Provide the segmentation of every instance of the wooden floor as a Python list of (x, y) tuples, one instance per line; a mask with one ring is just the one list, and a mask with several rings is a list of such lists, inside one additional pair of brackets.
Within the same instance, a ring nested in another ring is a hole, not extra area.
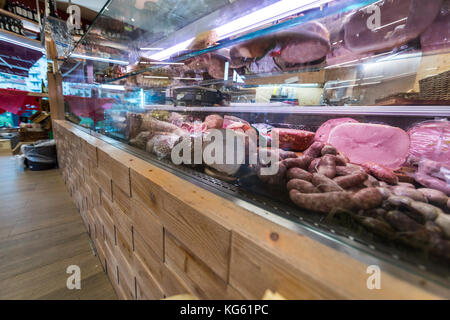
[[(97, 256), (93, 252), (86, 229), (81, 218), (71, 200), (58, 170), (53, 170), (36, 172), (20, 169), (10, 155), (0, 154), (0, 299), (117, 299), (107, 276), (103, 271)], [(81, 270), (81, 290), (67, 290), (66, 282), (69, 275), (65, 271), (69, 265), (78, 265)]]

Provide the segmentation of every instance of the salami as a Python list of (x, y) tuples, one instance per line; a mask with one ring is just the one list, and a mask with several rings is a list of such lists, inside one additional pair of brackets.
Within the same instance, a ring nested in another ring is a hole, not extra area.
[(303, 151), (310, 147), (313, 142), (315, 134), (312, 132), (302, 130), (288, 129), (281, 129), (277, 128), (272, 130), (272, 141), (278, 138), (279, 143), (279, 147), (282, 149), (294, 151)]

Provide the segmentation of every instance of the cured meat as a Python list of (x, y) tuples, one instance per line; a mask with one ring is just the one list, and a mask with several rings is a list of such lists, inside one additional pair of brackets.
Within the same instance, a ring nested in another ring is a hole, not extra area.
[(445, 120), (446, 121), (435, 121), (425, 122), (411, 128), (408, 132), (411, 141), (410, 152), (410, 156), (414, 163), (423, 159), (427, 159), (446, 164), (446, 165), (450, 165), (450, 122)]
[(319, 141), (325, 143), (329, 142), (328, 141), (329, 135), (332, 130), (337, 126), (341, 124), (348, 123), (357, 123), (359, 122), (351, 118), (336, 118), (338, 119), (333, 119), (329, 120), (322, 124), (316, 132), (315, 137), (315, 141)]
[(302, 130), (288, 129), (284, 129), (276, 128), (272, 130), (272, 142), (278, 138), (279, 144), (279, 148), (294, 151), (303, 151), (310, 147), (313, 142), (315, 134), (312, 132)]
[(253, 73), (257, 74), (280, 71), (280, 69), (275, 62), (273, 57), (269, 54), (267, 54), (262, 58), (252, 63), (249, 67), (250, 72)]
[(408, 134), (399, 128), (383, 125), (373, 124), (347, 123), (336, 126), (330, 133), (328, 142), (348, 157), (351, 163), (360, 164), (371, 163), (377, 163), (393, 170), (399, 169), (405, 162), (409, 153), (410, 141)]
[(301, 64), (316, 61), (326, 56), (330, 49), (330, 36), (328, 31), (325, 26), (317, 22), (312, 22), (301, 26), (301, 27), (284, 32), (279, 34), (278, 39), (280, 39), (281, 49), (278, 56), (288, 64)]
[(218, 38), (218, 35), (216, 31), (212, 30), (209, 30), (198, 34), (189, 47), (190, 50), (202, 50), (207, 48), (213, 45), (217, 42)]
[(265, 56), (269, 50), (275, 46), (275, 42), (273, 37), (265, 37), (261, 38), (258, 38), (240, 45), (233, 47), (230, 52), (231, 62), (231, 68), (240, 68), (245, 66)]
[[(402, 45), (416, 38), (430, 26), (438, 15), (442, 4), (442, 0), (385, 0), (377, 4), (359, 10), (352, 14), (344, 24), (345, 42), (347, 48), (356, 53), (377, 52), (389, 50)], [(378, 14), (380, 21), (380, 26), (376, 27), (376, 17)], [(376, 5), (379, 9), (375, 8)]]
[(428, 29), (422, 34), (420, 39), (422, 51), (425, 52), (444, 50), (450, 48), (450, 1), (447, 0), (441, 9), (438, 17)]

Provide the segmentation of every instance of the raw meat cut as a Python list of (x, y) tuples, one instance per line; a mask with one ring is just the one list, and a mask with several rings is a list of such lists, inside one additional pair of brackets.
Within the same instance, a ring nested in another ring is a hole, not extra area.
[[(441, 8), (442, 0), (385, 0), (380, 3), (359, 10), (350, 16), (344, 24), (345, 38), (345, 43), (347, 48), (356, 53), (379, 52), (389, 50), (402, 45), (416, 38), (431, 25), (437, 16)], [(380, 21), (380, 26), (376, 26), (376, 21), (377, 11)], [(379, 9), (375, 8), (376, 5)]]
[(206, 125), (207, 129), (222, 129), (224, 120), (220, 115), (213, 114), (206, 117), (204, 122)]
[(322, 124), (316, 132), (315, 139), (315, 141), (319, 141), (325, 143), (329, 142), (328, 141), (329, 135), (332, 130), (337, 126), (341, 124), (348, 123), (357, 123), (359, 122), (351, 118), (336, 118), (338, 119), (333, 119), (329, 120)]
[(348, 123), (336, 126), (330, 133), (328, 142), (349, 158), (351, 163), (360, 164), (371, 163), (377, 163), (393, 170), (399, 169), (405, 162), (409, 153), (410, 141), (408, 134), (399, 128), (384, 125), (355, 123)]
[(450, 166), (450, 122), (445, 120), (443, 121), (435, 121), (425, 122), (411, 128), (408, 132), (411, 141), (410, 154), (412, 161), (415, 162), (425, 159), (433, 160)]
[(288, 129), (284, 129), (276, 128), (272, 130), (272, 142), (278, 139), (279, 143), (279, 148), (282, 149), (294, 151), (303, 151), (310, 147), (314, 140), (315, 133), (311, 132), (302, 130)]

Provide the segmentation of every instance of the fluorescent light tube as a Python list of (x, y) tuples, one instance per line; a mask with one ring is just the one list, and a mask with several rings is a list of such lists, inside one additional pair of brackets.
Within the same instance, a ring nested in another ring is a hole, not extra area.
[(149, 79), (169, 79), (169, 77), (157, 76), (144, 76), (144, 78)]
[[(305, 10), (325, 4), (333, 0), (280, 0), (280, 1), (242, 17), (228, 23), (215, 29), (219, 37), (219, 40), (226, 38), (275, 21), (288, 17), (299, 12), (300, 9)], [(153, 55), (148, 58), (158, 60), (164, 60), (176, 53), (186, 49), (192, 42), (195, 38), (192, 38), (181, 43)]]
[(184, 65), (184, 63), (179, 63), (163, 62), (148, 62), (142, 61), (140, 62), (139, 63), (139, 64), (156, 65)]
[(19, 41), (7, 37), (1, 36), (0, 35), (0, 40), (8, 42), (23, 47), (37, 51), (39, 51), (45, 53), (45, 49), (41, 47), (39, 47), (29, 44)]
[(129, 65), (129, 62), (127, 61), (118, 60), (105, 58), (88, 56), (87, 55), (75, 54), (71, 54), (70, 57), (75, 58), (90, 60), (103, 62), (110, 63), (118, 64), (123, 65)]
[(160, 51), (164, 50), (164, 48), (140, 48), (141, 51)]
[(110, 85), (104, 84), (100, 86), (102, 89), (106, 89), (115, 90), (125, 91), (125, 87), (122, 85)]
[(201, 81), (204, 79), (202, 78), (189, 78), (177, 77), (172, 78), (175, 80), (190, 80), (197, 81)]

